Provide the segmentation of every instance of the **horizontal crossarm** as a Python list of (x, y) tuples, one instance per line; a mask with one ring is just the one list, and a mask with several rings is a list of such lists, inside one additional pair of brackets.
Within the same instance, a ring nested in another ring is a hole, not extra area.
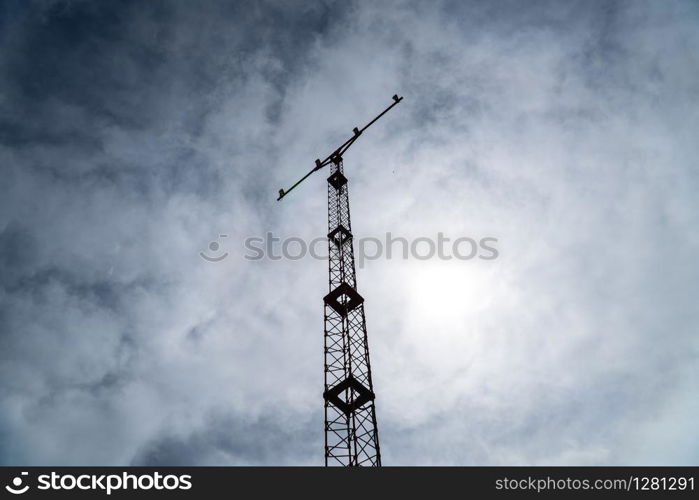
[(331, 153), (323, 160), (317, 159), (315, 162), (315, 167), (289, 188), (285, 190), (280, 188), (277, 202), (285, 196), (305, 180), (313, 173), (330, 164), (342, 158), (344, 154), (358, 138), (362, 133), (389, 111), (403, 99), (396, 94), (392, 97), (394, 102), (362, 128), (360, 129), (355, 127), (353, 130), (353, 136), (348, 139)]

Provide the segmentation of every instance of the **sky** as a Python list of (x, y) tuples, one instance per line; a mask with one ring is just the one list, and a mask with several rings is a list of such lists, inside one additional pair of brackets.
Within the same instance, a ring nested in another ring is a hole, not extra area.
[[(0, 465), (321, 465), (323, 461), (323, 297), (327, 292), (327, 265), (321, 258), (246, 260), (245, 238), (273, 235), (309, 239), (326, 235), (326, 173), (315, 174), (279, 203), (276, 191), (290, 185), (399, 94), (405, 99), (365, 134), (345, 156), (355, 239), (394, 237), (496, 238), (497, 259), (377, 258), (358, 266), (358, 289), (365, 301), (382, 457), (384, 465), (686, 465), (699, 463), (699, 307), (699, 169), (699, 4), (692, 1), (387, 1), (383, 2), (243, 1), (9, 1), (0, 7)], [(209, 263), (201, 253), (227, 257)]]

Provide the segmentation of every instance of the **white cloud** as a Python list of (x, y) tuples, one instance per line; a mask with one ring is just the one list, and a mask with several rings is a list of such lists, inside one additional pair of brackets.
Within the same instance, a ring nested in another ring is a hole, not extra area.
[[(247, 30), (265, 16), (227, 12), (216, 3), (200, 12), (184, 6), (167, 15), (135, 13), (130, 50), (115, 42), (106, 48), (127, 59), (129, 90), (116, 92), (127, 109), (146, 102), (135, 127), (104, 116), (96, 108), (62, 97), (45, 114), (59, 118), (58, 134), (78, 130), (98, 140), (93, 150), (78, 141), (55, 143), (38, 137), (26, 144), (5, 142), (1, 151), (10, 179), (2, 199), (2, 292), (2, 433), (8, 437), (3, 463), (322, 463), (322, 296), (327, 285), (325, 264), (311, 259), (251, 262), (243, 259), (242, 239), (267, 232), (311, 238), (325, 233), (325, 185), (319, 173), (279, 204), (275, 191), (290, 184), (399, 92), (406, 99), (353, 147), (346, 157), (355, 236), (445, 236), (498, 237), (497, 261), (368, 261), (357, 277), (365, 298), (382, 448), (387, 464), (612, 464), (695, 463), (696, 365), (697, 227), (695, 158), (697, 38), (688, 15), (693, 5), (678, 3), (667, 9), (637, 2), (614, 10), (554, 3), (518, 12), (485, 4), (438, 6), (397, 2), (332, 12), (322, 33), (310, 35), (297, 17), (263, 39)], [(229, 257), (218, 265), (204, 262), (197, 254), (222, 232)], [(131, 50), (166, 54), (153, 73)], [(24, 261), (7, 250), (16, 241), (27, 241)], [(322, 22), (323, 14), (306, 12), (304, 16)]]

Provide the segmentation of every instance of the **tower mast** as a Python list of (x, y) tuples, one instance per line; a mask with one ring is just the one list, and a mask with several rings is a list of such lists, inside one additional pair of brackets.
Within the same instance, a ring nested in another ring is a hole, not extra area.
[(354, 128), (352, 137), (336, 149), (324, 160), (316, 160), (316, 166), (288, 190), (279, 190), (279, 201), (314, 172), (330, 164), (330, 175), (327, 179), (328, 209), (329, 280), (328, 293), (324, 298), (324, 378), (325, 426), (325, 465), (354, 466), (381, 466), (381, 461), (367, 333), (363, 299), (357, 290), (357, 284), (349, 203), (348, 180), (344, 174), (343, 155), (365, 130), (401, 101), (402, 97), (394, 95), (392, 104), (361, 129)]

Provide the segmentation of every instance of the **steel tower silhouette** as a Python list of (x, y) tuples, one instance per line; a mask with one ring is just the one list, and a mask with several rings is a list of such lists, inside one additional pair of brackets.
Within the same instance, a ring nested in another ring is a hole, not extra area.
[(343, 155), (365, 130), (401, 101), (402, 97), (394, 95), (392, 104), (361, 129), (354, 127), (352, 136), (322, 161), (317, 158), (314, 168), (287, 190), (279, 189), (279, 201), (314, 172), (330, 164), (330, 174), (327, 179), (329, 268), (328, 294), (323, 297), (324, 307), (324, 349), (325, 453), (325, 465), (354, 466), (381, 466), (381, 461), (370, 359), (363, 298), (357, 291), (357, 284), (349, 203), (348, 180), (344, 174)]

